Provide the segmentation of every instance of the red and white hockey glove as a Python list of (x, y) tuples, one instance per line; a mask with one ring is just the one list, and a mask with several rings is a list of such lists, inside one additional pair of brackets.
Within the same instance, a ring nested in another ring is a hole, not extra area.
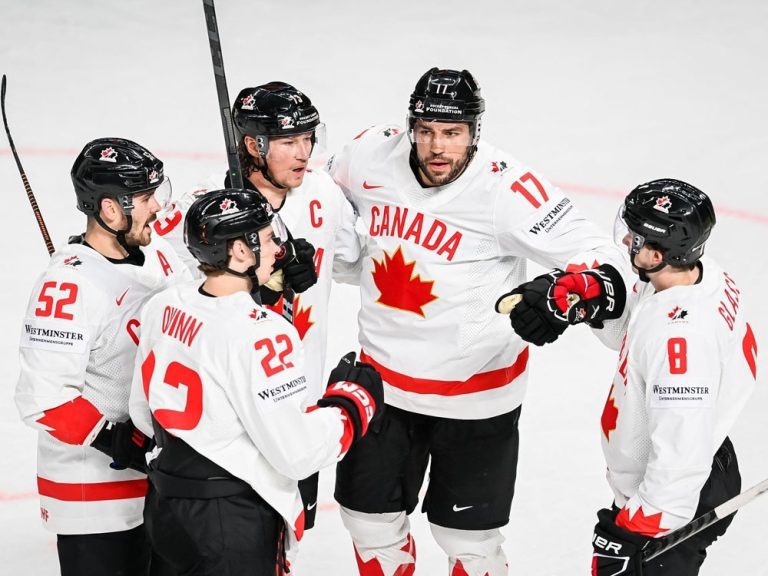
[(605, 264), (596, 268), (577, 273), (566, 273), (557, 279), (549, 295), (561, 313), (566, 316), (569, 324), (576, 324), (584, 322), (595, 328), (602, 328), (604, 320), (619, 318), (623, 314), (626, 298), (626, 290), (622, 277), (614, 267)]
[(355, 362), (356, 353), (350, 352), (344, 356), (330, 374), (328, 386), (324, 395), (317, 403), (320, 407), (332, 406), (340, 408), (346, 415), (352, 423), (355, 441), (366, 434), (372, 422), (380, 418), (384, 408), (383, 384), (380, 376), (373, 366), (365, 363)]

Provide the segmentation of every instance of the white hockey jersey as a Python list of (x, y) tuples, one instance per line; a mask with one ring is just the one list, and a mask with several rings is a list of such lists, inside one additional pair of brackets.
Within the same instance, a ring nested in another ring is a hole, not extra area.
[(202, 294), (198, 289), (199, 281), (171, 288), (152, 298), (142, 310), (142, 337), (137, 357), (130, 403), (130, 414), (136, 425), (147, 434), (152, 434), (151, 413), (166, 430), (187, 443), (198, 452), (252, 486), (254, 490), (281, 514), (298, 539), (303, 531), (303, 506), (296, 481), (338, 460), (350, 446), (352, 430), (337, 408), (324, 408), (305, 412), (303, 407), (309, 384), (304, 369), (303, 347), (296, 330), (279, 315), (255, 303), (246, 291), (216, 298)]
[[(323, 379), (328, 331), (328, 305), (333, 276), (346, 273), (360, 258), (360, 244), (354, 228), (356, 217), (351, 206), (339, 188), (325, 172), (308, 170), (301, 186), (288, 191), (284, 204), (277, 211), (294, 238), (304, 238), (315, 247), (315, 266), (319, 281), (302, 294), (297, 294), (294, 303), (294, 324), (303, 342), (305, 353), (305, 371), (308, 381), (307, 400), (311, 403), (317, 400), (325, 391), (325, 383)], [(215, 189), (216, 183), (211, 181), (207, 187), (201, 187), (187, 194), (176, 203), (174, 209), (163, 218), (158, 219), (155, 230), (164, 236), (187, 262), (191, 269), (196, 270), (198, 264), (187, 250), (183, 240), (183, 215), (195, 199), (209, 189)], [(282, 296), (277, 305), (269, 307), (278, 313), (282, 312)]]
[(616, 322), (628, 321), (620, 346), (618, 368), (601, 417), (601, 437), (608, 470), (607, 476), (620, 511), (616, 522), (627, 529), (654, 537), (684, 525), (692, 519), (698, 504), (699, 494), (711, 471), (713, 456), (735, 423), (753, 390), (756, 378), (756, 339), (744, 306), (740, 286), (710, 258), (704, 257), (702, 261), (703, 275), (698, 284), (668, 288), (656, 294), (651, 284), (639, 282), (629, 296), (625, 318)]
[(90, 247), (80, 244), (70, 244), (52, 254), (48, 267), (34, 285), (24, 320), (20, 344), (20, 374), (14, 399), (24, 422), (39, 430), (38, 453), (38, 488), (41, 500), (41, 516), (45, 527), (58, 534), (79, 534), (122, 531), (140, 525), (147, 485), (146, 475), (130, 470), (118, 471), (110, 468), (111, 459), (90, 446), (105, 419), (112, 421), (127, 421), (132, 369), (139, 337), (139, 311), (146, 299), (180, 277), (188, 280), (191, 276), (170, 245), (154, 237), (151, 246), (142, 249), (146, 260), (142, 266), (112, 263)]
[(590, 268), (607, 262), (622, 270), (625, 259), (617, 245), (579, 214), (569, 197), (504, 152), (481, 142), (473, 160), (458, 179), (444, 187), (421, 188), (409, 165), (410, 143), (405, 132), (394, 126), (377, 126), (364, 132), (329, 162), (329, 171), (356, 208), (368, 231), (360, 280), (362, 305), (359, 317), (359, 336), (363, 351), (361, 358), (375, 365), (383, 375), (387, 403), (417, 413), (461, 419), (487, 418), (511, 411), (522, 403), (527, 379), (528, 346), (511, 330), (508, 318), (493, 311), (498, 297), (526, 280), (526, 258), (548, 267)]

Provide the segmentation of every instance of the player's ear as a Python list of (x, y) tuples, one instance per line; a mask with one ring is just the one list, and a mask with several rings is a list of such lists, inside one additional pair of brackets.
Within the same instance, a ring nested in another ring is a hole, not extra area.
[(662, 251), (652, 248), (651, 250), (652, 268), (662, 263), (664, 259), (664, 255)]
[(121, 219), (123, 214), (122, 210), (114, 198), (105, 197), (100, 200), (100, 213), (101, 217), (108, 225)]
[(260, 158), (260, 153), (256, 139), (250, 136), (246, 135), (244, 138), (244, 142), (246, 149), (251, 156), (255, 158)]
[(228, 248), (229, 264), (231, 268), (235, 264), (246, 262), (252, 252), (251, 250), (243, 240), (240, 239), (236, 239), (229, 242)]

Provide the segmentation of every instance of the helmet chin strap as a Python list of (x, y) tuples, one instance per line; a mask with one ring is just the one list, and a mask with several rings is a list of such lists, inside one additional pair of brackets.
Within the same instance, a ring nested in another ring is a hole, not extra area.
[(130, 253), (130, 249), (127, 243), (126, 234), (131, 231), (132, 223), (132, 217), (130, 214), (126, 214), (127, 224), (127, 228), (123, 230), (115, 230), (111, 228), (104, 222), (99, 213), (95, 213), (94, 217), (98, 224), (106, 231), (115, 236), (120, 246)]
[(258, 253), (254, 252), (256, 259), (256, 263), (248, 268), (243, 272), (237, 271), (225, 265), (222, 269), (226, 272), (241, 278), (248, 278), (251, 282), (251, 287), (250, 294), (255, 303), (262, 305), (259, 287), (260, 286), (257, 274), (257, 269), (260, 264), (260, 257)]
[(262, 158), (263, 166), (256, 165), (257, 170), (262, 173), (263, 177), (272, 185), (278, 189), (282, 190), (286, 190), (289, 188), (276, 182), (270, 173), (267, 161), (265, 157)]
[(643, 268), (635, 264), (635, 258), (636, 254), (632, 253), (630, 260), (632, 265), (638, 272), (639, 278), (642, 282), (647, 283), (650, 281), (648, 274), (657, 272), (667, 266), (667, 263), (663, 261), (655, 267), (649, 269)]

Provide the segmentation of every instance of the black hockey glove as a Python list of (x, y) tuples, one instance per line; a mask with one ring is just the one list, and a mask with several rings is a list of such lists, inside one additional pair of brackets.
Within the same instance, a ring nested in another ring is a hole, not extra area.
[(616, 525), (615, 520), (617, 511), (609, 509), (601, 509), (597, 514), (599, 520), (595, 528), (592, 540), (593, 546), (592, 576), (643, 576), (643, 565), (642, 552), (647, 543), (652, 539), (637, 533), (630, 532)]
[(293, 256), (289, 258), (283, 267), (284, 277), (289, 286), (297, 293), (301, 293), (305, 291), (316, 283), (318, 279), (314, 264), (315, 249), (313, 245), (303, 238), (298, 238), (287, 241), (291, 246)]
[(626, 289), (622, 277), (614, 267), (606, 264), (578, 273), (567, 273), (558, 278), (552, 288), (550, 296), (554, 301), (560, 313), (566, 316), (569, 324), (576, 324), (584, 322), (595, 328), (602, 328), (604, 320), (616, 319), (622, 315), (625, 306), (626, 296)]
[(324, 395), (317, 403), (319, 407), (332, 406), (339, 407), (345, 412), (352, 422), (356, 440), (365, 435), (370, 427), (375, 428), (384, 410), (384, 397), (381, 376), (370, 364), (355, 362), (355, 353), (351, 352), (342, 357), (338, 365), (331, 372), (328, 386)]
[(106, 422), (90, 446), (112, 457), (113, 461), (109, 466), (116, 470), (123, 470), (129, 467), (140, 472), (147, 472), (145, 454), (151, 449), (151, 439), (146, 436), (129, 421), (123, 422)]
[(568, 325), (567, 318), (561, 313), (549, 297), (552, 287), (565, 273), (559, 270), (554, 270), (522, 284), (510, 292), (501, 296), (495, 304), (496, 311), (503, 314), (509, 314), (512, 327), (517, 334), (524, 340), (538, 346), (553, 342), (564, 332)]

